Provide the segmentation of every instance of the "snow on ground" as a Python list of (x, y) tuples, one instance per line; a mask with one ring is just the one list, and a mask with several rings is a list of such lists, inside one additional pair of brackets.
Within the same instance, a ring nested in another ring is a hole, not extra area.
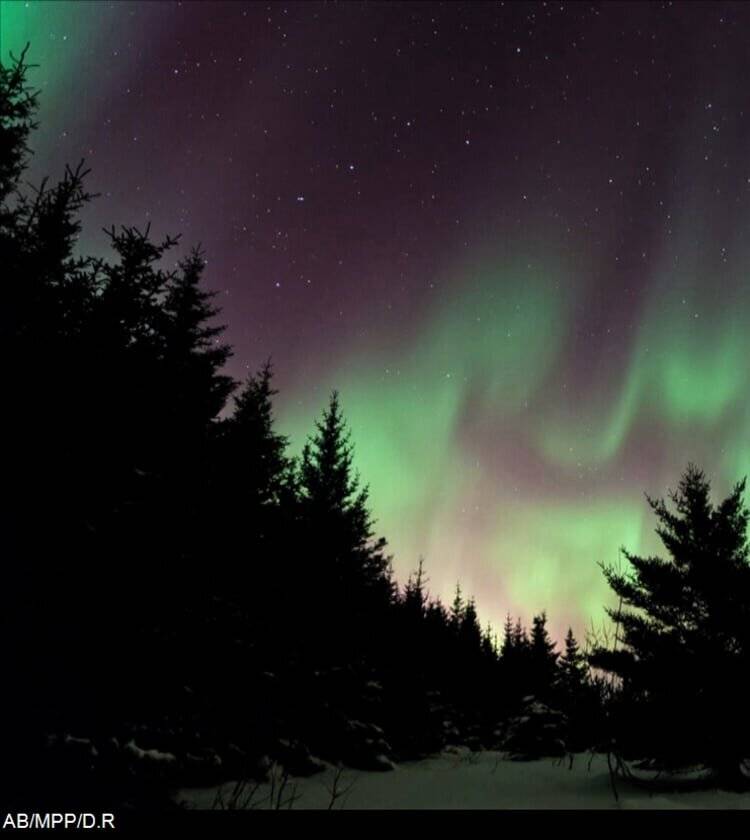
[(366, 772), (344, 769), (336, 781), (336, 770), (332, 766), (322, 773), (305, 779), (289, 779), (283, 790), (278, 781), (258, 787), (226, 784), (220, 788), (188, 789), (180, 791), (175, 798), (189, 807), (203, 809), (215, 807), (218, 792), (227, 804), (238, 792), (238, 807), (272, 809), (278, 804), (296, 809), (326, 809), (331, 805), (334, 782), (340, 794), (333, 802), (333, 809), (682, 809), (750, 809), (750, 795), (716, 791), (700, 791), (685, 793), (650, 793), (623, 781), (618, 782), (619, 803), (614, 799), (605, 755), (577, 754), (570, 770), (568, 760), (549, 759), (525, 762), (509, 761), (497, 752), (472, 753), (463, 749), (421, 761), (401, 764), (390, 772)]

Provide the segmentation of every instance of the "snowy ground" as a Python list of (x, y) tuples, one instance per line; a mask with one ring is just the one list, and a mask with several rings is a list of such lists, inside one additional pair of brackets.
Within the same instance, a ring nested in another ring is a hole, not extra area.
[[(605, 756), (577, 755), (570, 770), (567, 761), (547, 760), (524, 762), (505, 761), (499, 753), (458, 751), (422, 761), (402, 764), (391, 772), (378, 773), (343, 770), (337, 779), (334, 767), (310, 778), (288, 780), (284, 787), (278, 782), (257, 787), (225, 785), (220, 788), (182, 790), (175, 798), (189, 807), (203, 809), (216, 807), (217, 794), (222, 797), (226, 807), (236, 795), (235, 807), (256, 808), (290, 807), (297, 809), (383, 809), (659, 809), (750, 809), (750, 795), (715, 791), (699, 791), (687, 793), (650, 793), (622, 781), (618, 782), (619, 804), (614, 799)], [(332, 803), (334, 785), (339, 794)]]

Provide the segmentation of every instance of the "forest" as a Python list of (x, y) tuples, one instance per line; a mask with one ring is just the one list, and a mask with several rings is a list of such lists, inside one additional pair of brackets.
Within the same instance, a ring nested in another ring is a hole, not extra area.
[(611, 611), (613, 638), (553, 641), (542, 609), (528, 626), (511, 614), (499, 630), (482, 625), (473, 597), (458, 584), (451, 604), (429, 594), (429, 557), (405, 582), (395, 579), (385, 541), (374, 529), (366, 478), (359, 476), (346, 422), (346, 394), (334, 393), (297, 458), (275, 424), (272, 361), (240, 383), (224, 373), (232, 349), (223, 342), (218, 308), (203, 284), (206, 257), (199, 247), (174, 264), (175, 237), (156, 241), (147, 227), (109, 228), (109, 259), (80, 254), (80, 211), (90, 200), (84, 163), (68, 168), (60, 182), (24, 185), (38, 105), (24, 53), (0, 69), (0, 257), (5, 295), (0, 322), (4, 387), (4, 574), (1, 639), (4, 668), (3, 762), (16, 806), (167, 808), (173, 788), (265, 777), (272, 765), (298, 777), (317, 773), (326, 763), (387, 773), (398, 763), (433, 755), (450, 745), (503, 752), (517, 760), (591, 752), (607, 754), (620, 774), (634, 763), (663, 772), (699, 765), (711, 770), (710, 784), (732, 790), (746, 790), (750, 735), (743, 680), (750, 665), (750, 569), (743, 481), (716, 505), (705, 473), (691, 464), (668, 499), (649, 499), (667, 559), (626, 554), (626, 570), (602, 567), (619, 606)]

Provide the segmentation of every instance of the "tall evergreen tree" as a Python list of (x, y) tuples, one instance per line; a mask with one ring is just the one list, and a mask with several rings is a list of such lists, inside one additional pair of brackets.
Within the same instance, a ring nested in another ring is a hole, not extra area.
[(0, 202), (4, 202), (17, 188), (20, 177), (27, 166), (30, 153), (28, 142), (29, 135), (36, 127), (35, 117), (39, 94), (28, 85), (26, 77), (29, 65), (26, 63), (27, 45), (18, 58), (11, 57), (10, 65), (1, 64), (0, 69), (0, 93), (2, 97), (2, 109), (0, 113)]
[(620, 650), (595, 649), (591, 657), (592, 666), (614, 673), (622, 683), (622, 697), (619, 740), (629, 742), (632, 749), (671, 766), (698, 760), (715, 770), (724, 784), (735, 787), (745, 783), (740, 764), (750, 752), (750, 723), (744, 703), (744, 683), (750, 661), (750, 570), (746, 537), (748, 513), (743, 501), (745, 481), (738, 483), (726, 499), (716, 506), (710, 500), (710, 485), (703, 472), (691, 464), (670, 496), (673, 510), (663, 500), (646, 497), (659, 522), (656, 530), (668, 554), (668, 559), (636, 556), (622, 549), (630, 568), (626, 571), (604, 568), (605, 577), (624, 607), (609, 610), (623, 645)]
[(108, 461), (100, 460), (96, 467), (109, 476), (111, 499), (102, 490), (104, 476), (98, 483), (101, 501), (110, 506), (119, 507), (118, 492), (131, 492), (134, 473), (158, 481), (165, 475), (174, 459), (172, 436), (182, 437), (182, 430), (172, 419), (173, 391), (167, 375), (166, 352), (168, 319), (162, 308), (173, 275), (160, 267), (160, 262), (177, 243), (176, 239), (167, 236), (161, 243), (152, 241), (149, 227), (142, 231), (133, 227), (113, 228), (107, 231), (117, 261), (101, 265), (96, 298), (89, 323), (87, 340), (99, 348), (97, 355), (88, 354), (86, 377), (88, 383), (100, 376), (104, 386), (96, 396), (95, 428), (88, 431), (107, 454)]
[[(80, 211), (92, 196), (86, 191), (84, 167), (67, 168), (59, 183), (28, 187), (21, 181), (30, 159), (29, 137), (35, 126), (37, 95), (27, 84), (26, 50), (20, 58), (0, 67), (0, 256), (4, 297), (0, 310), (0, 367), (7, 408), (1, 419), (6, 484), (12, 488), (2, 506), (5, 570), (4, 578), (2, 652), (8, 684), (6, 716), (17, 732), (8, 734), (11, 742), (24, 730), (26, 715), (38, 714), (32, 733), (26, 732), (30, 745), (42, 735), (56, 705), (58, 713), (74, 692), (74, 680), (64, 678), (73, 647), (77, 645), (80, 671), (84, 673), (91, 643), (77, 633), (83, 623), (77, 617), (94, 611), (89, 580), (92, 483), (85, 429), (91, 418), (82, 412), (81, 398), (90, 388), (82, 387), (81, 331), (93, 301), (92, 261), (76, 256)], [(31, 674), (28, 662), (36, 663)]]
[(234, 383), (222, 370), (231, 353), (229, 346), (218, 340), (225, 328), (211, 323), (220, 310), (211, 303), (217, 293), (207, 291), (201, 286), (206, 259), (200, 248), (196, 247), (180, 262), (179, 271), (168, 278), (163, 310), (167, 320), (164, 331), (164, 349), (167, 365), (167, 375), (172, 391), (172, 413), (180, 417), (180, 423), (186, 427), (194, 425), (200, 435), (204, 436), (207, 425), (217, 417), (234, 387)]
[(272, 388), (273, 369), (269, 360), (257, 374), (249, 377), (241, 391), (235, 397), (234, 413), (222, 426), (223, 449), (222, 480), (230, 485), (230, 492), (241, 506), (252, 511), (279, 501), (285, 476), (291, 465), (291, 460), (285, 455), (289, 439), (275, 431), (272, 399), (278, 392)]
[(312, 586), (321, 605), (334, 601), (342, 612), (345, 625), (328, 634), (332, 646), (334, 634), (343, 644), (347, 625), (354, 631), (346, 643), (350, 646), (363, 633), (367, 620), (377, 616), (379, 621), (390, 606), (394, 593), (389, 560), (385, 554), (386, 539), (374, 537), (372, 520), (368, 507), (368, 489), (361, 486), (353, 468), (353, 449), (340, 406), (338, 393), (334, 392), (321, 420), (316, 425), (316, 433), (307, 441), (301, 457), (299, 483), (302, 521), (315, 565), (307, 579), (308, 585)]
[(257, 621), (271, 633), (279, 633), (279, 622), (288, 622), (297, 607), (296, 600), (291, 598), (294, 587), (290, 585), (296, 579), (297, 567), (291, 568), (300, 548), (294, 543), (297, 494), (292, 459), (286, 455), (287, 437), (276, 432), (274, 425), (273, 397), (277, 393), (272, 384), (273, 370), (269, 360), (256, 374), (250, 376), (234, 399), (234, 412), (217, 427), (213, 450), (214, 470), (212, 493), (214, 508), (215, 539), (222, 547), (221, 552), (238, 560), (234, 573), (226, 588), (233, 598), (252, 605)]

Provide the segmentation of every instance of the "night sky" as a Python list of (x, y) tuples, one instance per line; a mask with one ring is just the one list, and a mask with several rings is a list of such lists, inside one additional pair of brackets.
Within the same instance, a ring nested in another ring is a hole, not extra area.
[(651, 551), (653, 522), (642, 492), (663, 495), (691, 460), (704, 467), (719, 494), (750, 470), (750, 289), (746, 280), (750, 253), (750, 3), (484, 3), (2, 2), (1, 28), (3, 58), (31, 41), (32, 82), (43, 91), (32, 179), (84, 157), (92, 168), (90, 188), (102, 194), (84, 215), (86, 249), (104, 253), (103, 225), (151, 223), (155, 235), (182, 232), (185, 246), (200, 242), (208, 253), (207, 283), (216, 290), (234, 352), (229, 371), (239, 379), (272, 356), (277, 374), (279, 424), (298, 452), (333, 387), (339, 388), (379, 531), (388, 538), (400, 580), (425, 556), (431, 591), (449, 601), (457, 577), (477, 599), (481, 619), (500, 626), (507, 610), (527, 620), (546, 607), (553, 632), (600, 624), (609, 593), (596, 562), (617, 562), (619, 546)]

